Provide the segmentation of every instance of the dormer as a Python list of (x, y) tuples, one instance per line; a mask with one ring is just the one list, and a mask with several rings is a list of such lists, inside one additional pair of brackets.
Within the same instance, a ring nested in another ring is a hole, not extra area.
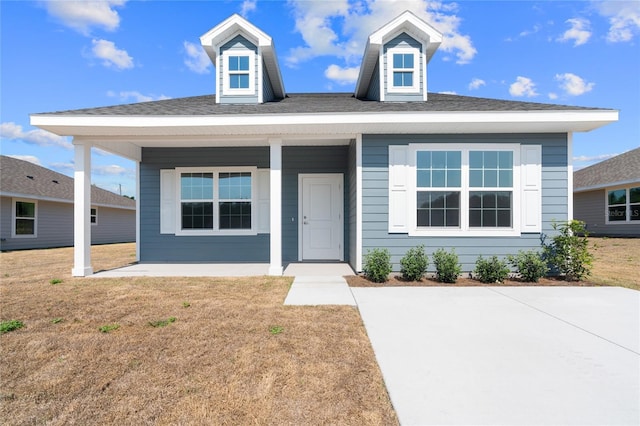
[(200, 37), (201, 44), (216, 68), (216, 103), (251, 104), (262, 103), (285, 98), (285, 92), (281, 74), (272, 38), (237, 14), (236, 13)]
[(369, 36), (365, 49), (355, 92), (355, 98), (391, 102), (418, 102), (427, 101), (427, 65), (442, 41), (442, 34), (417, 16), (407, 11), (396, 18)]

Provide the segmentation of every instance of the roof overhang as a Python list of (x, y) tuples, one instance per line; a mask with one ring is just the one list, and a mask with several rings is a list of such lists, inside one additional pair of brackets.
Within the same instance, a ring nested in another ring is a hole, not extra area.
[(613, 188), (630, 185), (636, 184), (640, 184), (640, 177), (638, 178), (634, 178), (622, 181), (611, 182), (607, 183), (593, 185), (582, 187), (575, 187), (573, 192), (575, 193), (592, 191), (604, 189), (609, 188)]
[(211, 146), (220, 146), (235, 139), (265, 140), (271, 137), (313, 138), (330, 140), (337, 135), (380, 134), (453, 134), (476, 133), (554, 133), (587, 132), (618, 120), (618, 110), (570, 110), (564, 111), (429, 112), (327, 113), (305, 114), (265, 114), (198, 116), (101, 116), (31, 115), (31, 124), (55, 134), (85, 140), (125, 140), (139, 147), (153, 146), (158, 141), (166, 140), (175, 141), (174, 146), (186, 146), (189, 140), (207, 143)]

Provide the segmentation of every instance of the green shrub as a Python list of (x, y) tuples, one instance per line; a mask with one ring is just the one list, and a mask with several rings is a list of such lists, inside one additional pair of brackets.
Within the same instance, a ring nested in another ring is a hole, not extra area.
[(505, 260), (499, 260), (495, 255), (485, 260), (482, 256), (479, 256), (476, 262), (476, 267), (474, 271), (477, 279), (484, 283), (502, 283), (508, 276), (510, 271)]
[(392, 265), (390, 259), (391, 257), (388, 249), (377, 249), (377, 248), (367, 252), (364, 258), (363, 271), (366, 278), (374, 282), (385, 282), (392, 270)]
[(424, 251), (424, 246), (422, 245), (409, 249), (405, 255), (400, 261), (401, 267), (401, 271), (403, 279), (411, 281), (419, 281), (426, 272), (428, 264), (428, 257)]
[(439, 282), (450, 283), (455, 283), (462, 272), (458, 257), (454, 250), (447, 252), (443, 249), (438, 249), (433, 255), (433, 260), (436, 271), (436, 278)]
[(593, 259), (593, 255), (588, 250), (588, 235), (585, 229), (584, 222), (576, 220), (560, 223), (552, 223), (553, 229), (559, 231), (559, 234), (553, 237), (551, 244), (544, 246), (544, 252), (545, 260), (549, 263), (552, 268), (565, 277), (565, 281), (579, 281), (589, 275)]
[(0, 334), (4, 334), (21, 328), (24, 327), (24, 323), (22, 321), (16, 320), (7, 320), (9, 321), (4, 321), (0, 322)]
[(520, 276), (523, 281), (528, 282), (538, 282), (538, 280), (546, 275), (549, 269), (545, 261), (540, 253), (534, 250), (528, 251), (519, 251), (516, 256), (510, 255), (507, 257), (509, 262)]

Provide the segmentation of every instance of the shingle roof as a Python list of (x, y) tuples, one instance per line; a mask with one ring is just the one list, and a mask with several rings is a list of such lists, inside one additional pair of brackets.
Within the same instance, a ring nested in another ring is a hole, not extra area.
[(285, 99), (259, 104), (217, 104), (215, 95), (210, 95), (163, 100), (131, 104), (80, 109), (38, 114), (48, 116), (196, 116), (219, 115), (333, 113), (400, 112), (478, 112), (501, 111), (550, 111), (603, 110), (607, 109), (493, 99), (434, 93), (429, 93), (427, 102), (382, 102), (357, 99), (350, 93), (327, 93), (315, 94), (289, 94)]
[(609, 159), (577, 171), (574, 174), (574, 190), (594, 189), (619, 184), (636, 182), (640, 182), (640, 147), (632, 150)]
[[(64, 201), (74, 201), (74, 180), (67, 176), (29, 162), (5, 156), (0, 156), (0, 193), (5, 194), (16, 194), (38, 198), (54, 199)], [(134, 209), (136, 204), (134, 200), (97, 187), (92, 185), (91, 192), (91, 200), (93, 205), (99, 205)]]

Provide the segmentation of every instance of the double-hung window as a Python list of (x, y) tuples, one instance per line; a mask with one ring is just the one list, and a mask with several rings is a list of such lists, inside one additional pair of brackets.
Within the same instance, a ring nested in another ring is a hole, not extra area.
[(461, 174), (461, 151), (435, 151), (425, 150), (417, 152), (417, 183), (416, 187), (417, 207), (417, 227), (460, 227)]
[(189, 170), (177, 169), (179, 182), (178, 186), (179, 212), (177, 219), (177, 234), (187, 235), (230, 234), (254, 233), (254, 177), (255, 171), (250, 168), (232, 169)]
[(253, 67), (254, 57), (253, 53), (248, 53), (244, 54), (228, 54), (224, 56), (226, 65), (226, 71), (224, 74), (224, 89), (227, 94), (238, 94), (242, 95), (249, 94), (253, 94), (254, 90), (254, 72)]
[(389, 49), (387, 62), (388, 72), (387, 76), (388, 82), (388, 90), (391, 92), (414, 92), (418, 90), (420, 81), (419, 74), (420, 57), (418, 49), (410, 48), (396, 48), (394, 49)]
[(37, 237), (37, 224), (36, 220), (37, 216), (37, 205), (35, 201), (19, 200), (14, 200), (13, 205), (13, 217), (14, 217), (12, 229), (12, 237)]
[(469, 153), (469, 228), (512, 228), (513, 219), (513, 151), (473, 151)]
[(607, 223), (623, 223), (637, 221), (640, 223), (640, 187), (632, 187), (628, 188), (623, 188), (607, 190)]
[(97, 208), (91, 208), (90, 211), (90, 221), (91, 225), (97, 225), (98, 223), (98, 217)]

